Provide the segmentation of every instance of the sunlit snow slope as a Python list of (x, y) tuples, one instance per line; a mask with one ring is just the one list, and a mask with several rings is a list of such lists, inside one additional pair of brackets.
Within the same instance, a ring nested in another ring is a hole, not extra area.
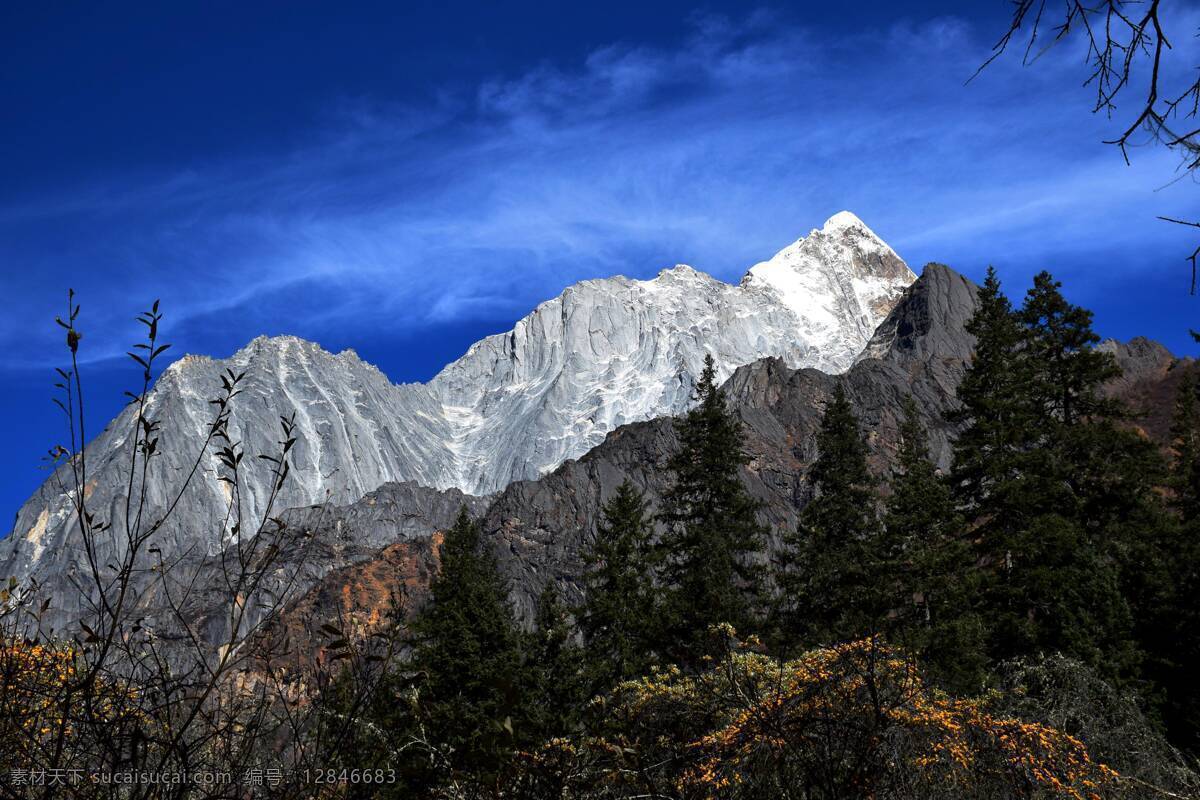
[[(258, 338), (227, 360), (185, 356), (166, 371), (151, 394), (152, 413), (162, 426), (162, 451), (146, 485), (152, 506), (166, 507), (211, 414), (209, 403), (226, 368), (246, 373), (244, 394), (238, 398), (231, 431), (249, 455), (271, 451), (280, 415), (296, 411), (300, 441), (293, 453), (293, 476), (278, 503), (281, 508), (354, 500), (387, 481), (411, 480), (435, 488), (456, 487), (473, 494), (491, 493), (518, 479), (533, 478), (596, 446), (612, 428), (628, 422), (677, 413), (686, 408), (706, 353), (715, 356), (722, 379), (738, 366), (772, 355), (789, 364), (840, 373), (849, 367), (876, 327), (915, 278), (903, 261), (856, 217), (844, 211), (770, 259), (751, 268), (739, 285), (729, 285), (686, 266), (676, 266), (645, 282), (618, 277), (580, 282), (540, 305), (509, 332), (480, 340), (427, 384), (396, 385), (351, 352), (334, 355), (295, 337)], [(55, 475), (20, 509), (12, 535), (0, 544), (0, 574), (26, 578), (34, 569), (67, 570), (80, 559), (79, 538), (61, 473)], [(203, 470), (157, 541), (164, 554), (197, 547), (212, 551), (230, 534), (221, 518), (228, 495), (207, 458)], [(91, 510), (119, 526), (124, 512), (124, 472), (130, 449), (127, 411), (87, 448)], [(242, 499), (247, 519), (261, 514), (269, 480), (263, 470), (243, 485)]]

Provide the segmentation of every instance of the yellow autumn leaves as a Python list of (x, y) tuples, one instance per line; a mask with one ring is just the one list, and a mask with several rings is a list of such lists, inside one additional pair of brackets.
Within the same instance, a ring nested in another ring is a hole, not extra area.
[(100, 676), (85, 681), (87, 667), (75, 645), (67, 643), (33, 643), (21, 640), (12, 640), (0, 644), (0, 745), (6, 760), (16, 764), (38, 764), (46, 750), (60, 740), (71, 745), (84, 728), (95, 730), (137, 717), (137, 692), (122, 688)]
[(1041, 724), (991, 715), (982, 700), (953, 700), (926, 684), (905, 654), (877, 640), (867, 639), (816, 650), (783, 662), (736, 642), (723, 656), (710, 659), (706, 668), (688, 672), (672, 667), (622, 685), (597, 710), (611, 720), (611, 735), (551, 742), (526, 763), (530, 769), (554, 770), (559, 785), (576, 784), (578, 792), (564, 791), (562, 797), (622, 797), (637, 789), (688, 799), (782, 797), (825, 798), (952, 798), (1013, 796), (1089, 800), (1119, 796), (1119, 775), (1093, 760), (1082, 742), (1069, 735)]

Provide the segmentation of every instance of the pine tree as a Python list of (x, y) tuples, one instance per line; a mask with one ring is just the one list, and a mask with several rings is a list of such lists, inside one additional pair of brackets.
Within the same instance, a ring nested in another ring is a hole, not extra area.
[(1032, 609), (1036, 646), (1071, 653), (1098, 667), (1113, 680), (1122, 681), (1135, 676), (1141, 656), (1133, 637), (1134, 620), (1128, 597), (1129, 583), (1143, 580), (1129, 571), (1138, 569), (1126, 557), (1139, 550), (1158, 517), (1153, 486), (1161, 472), (1156, 447), (1120, 425), (1129, 415), (1119, 402), (1104, 394), (1104, 384), (1121, 373), (1112, 354), (1095, 349), (1100, 337), (1092, 329), (1092, 312), (1069, 303), (1061, 294), (1061, 284), (1044, 271), (1036, 276), (1017, 317), (1023, 328), (1023, 347), (1029, 367), (1031, 404), (1035, 411), (1035, 446), (1028, 455), (1023, 503), (1040, 514), (1030, 527), (1035, 536), (1026, 557), (1026, 602)]
[(1121, 411), (1101, 393), (1103, 383), (1114, 375), (1111, 357), (1095, 350), (1090, 313), (1066, 302), (1057, 283), (1045, 272), (1036, 277), (1020, 311), (1013, 312), (992, 270), (980, 294), (981, 306), (967, 328), (977, 338), (976, 356), (958, 392), (962, 408), (952, 417), (967, 424), (956, 444), (953, 476), (957, 499), (972, 522), (976, 558), (982, 567), (979, 606), (987, 631), (990, 656), (1000, 659), (1054, 649), (1078, 657), (1113, 677), (1130, 674), (1137, 655), (1132, 645), (1130, 611), (1122, 592), (1116, 545), (1109, 537), (1117, 532), (1114, 496), (1136, 504), (1136, 469), (1126, 469), (1146, 452), (1113, 426)]
[(463, 507), (440, 547), (440, 570), (430, 584), (430, 602), (411, 624), (415, 640), (412, 667), (426, 675), (421, 691), (427, 732), (436, 744), (450, 749), (455, 768), (486, 778), (498, 773), (515, 744), (529, 733), (520, 726), (525, 716), (523, 690), (529, 681), (522, 671), (521, 640), (509, 605), (507, 588), (498, 571), (495, 560), (483, 541), (480, 528)]
[(653, 524), (644, 497), (627, 478), (605, 506), (595, 541), (585, 557), (587, 569), (583, 577), (586, 598), (577, 613), (580, 630), (585, 641), (588, 681), (591, 693), (598, 694), (625, 680), (633, 679), (647, 673), (654, 658), (654, 632), (657, 625), (653, 576), (655, 554), (652, 545)]
[(979, 685), (983, 665), (981, 625), (969, 606), (975, 594), (975, 577), (969, 547), (950, 490), (930, 459), (927, 430), (922, 423), (917, 405), (910, 395), (904, 403), (905, 416), (900, 429), (900, 445), (883, 522), (884, 531), (874, 549), (877, 566), (873, 571), (875, 583), (888, 593), (886, 628), (892, 640), (923, 656), (927, 666), (946, 685), (967, 690)]
[(1032, 399), (1045, 418), (1053, 419), (1061, 425), (1071, 427), (1091, 419), (1120, 417), (1121, 411), (1116, 402), (1099, 391), (1104, 383), (1121, 373), (1111, 354), (1094, 349), (1100, 338), (1092, 329), (1092, 312), (1069, 303), (1061, 293), (1061, 284), (1044, 271), (1034, 277), (1033, 283), (1017, 316), (1017, 320), (1024, 328), (1023, 344), (1026, 360), (1030, 367)]
[(784, 597), (779, 627), (784, 647), (817, 645), (876, 632), (886, 610), (884, 594), (875, 580), (872, 550), (880, 533), (874, 479), (867, 465), (866, 448), (857, 419), (840, 383), (824, 412), (817, 438), (818, 456), (808, 476), (817, 494), (802, 511), (798, 529), (785, 538), (784, 570), (779, 578)]
[(1200, 627), (1200, 401), (1200, 383), (1193, 365), (1186, 372), (1177, 392), (1171, 438), (1172, 457), (1168, 484), (1172, 491), (1171, 503), (1175, 516), (1162, 525), (1157, 548), (1150, 554), (1145, 547), (1138, 555), (1144, 564), (1157, 566), (1157, 572), (1143, 585), (1144, 595), (1134, 602), (1139, 621), (1146, 620), (1139, 630), (1149, 654), (1147, 672), (1164, 690), (1163, 717), (1172, 740), (1193, 753), (1200, 753), (1200, 691), (1195, 676), (1200, 670), (1200, 642), (1195, 633)]
[(1170, 433), (1172, 453), (1171, 488), (1174, 494), (1173, 503), (1186, 523), (1200, 518), (1200, 382), (1197, 378), (1196, 367), (1186, 370), (1177, 392), (1176, 404)]
[(667, 464), (675, 480), (663, 499), (662, 519), (667, 529), (661, 538), (660, 582), (667, 590), (663, 646), (674, 646), (685, 659), (696, 657), (707, 648), (709, 626), (728, 622), (744, 633), (756, 624), (754, 602), (760, 588), (760, 568), (747, 558), (761, 549), (766, 530), (757, 520), (758, 504), (749, 496), (738, 472), (749, 460), (743, 449), (741, 425), (727, 407), (725, 398), (716, 385), (714, 360), (709, 355), (696, 390), (697, 405), (675, 424), (680, 446)]
[[(1007, 502), (1011, 495), (1019, 495), (1020, 461), (1031, 446), (1035, 420), (1030, 401), (1027, 357), (1021, 349), (1024, 334), (994, 270), (990, 266), (978, 296), (979, 306), (965, 328), (976, 340), (972, 362), (956, 392), (960, 406), (948, 415), (952, 422), (967, 423), (955, 441), (952, 476), (958, 502), (969, 509), (987, 503), (994, 506)], [(1011, 520), (1014, 527), (1019, 527), (1019, 521)]]
[[(880, 539), (879, 553), (886, 561), (901, 564), (894, 572), (914, 576), (926, 571), (920, 564), (944, 543), (955, 539), (959, 532), (960, 522), (948, 486), (939, 476), (929, 454), (928, 433), (920, 418), (920, 411), (910, 395), (904, 402), (904, 417), (900, 429), (900, 441), (891, 486), (891, 492), (885, 504), (884, 534)], [(922, 595), (931, 595), (914, 584), (915, 576), (901, 582), (907, 600), (912, 601), (909, 590)], [(920, 617), (930, 616), (931, 608), (922, 600), (917, 602)]]
[(547, 583), (539, 597), (534, 630), (527, 636), (526, 651), (527, 673), (531, 682), (528, 704), (535, 741), (544, 741), (567, 734), (577, 725), (585, 694), (582, 655), (578, 647), (572, 642), (568, 611), (561, 601), (556, 585), (552, 581)]

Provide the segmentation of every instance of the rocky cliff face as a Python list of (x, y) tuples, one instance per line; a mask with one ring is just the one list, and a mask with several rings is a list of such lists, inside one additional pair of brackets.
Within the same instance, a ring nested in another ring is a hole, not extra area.
[[(317, 504), (347, 504), (388, 482), (410, 481), (436, 489), (485, 494), (501, 490), (514, 480), (535, 478), (598, 445), (610, 431), (625, 424), (680, 412), (687, 404), (705, 355), (714, 354), (726, 377), (737, 367), (771, 356), (790, 368), (811, 366), (835, 373), (846, 369), (914, 277), (902, 260), (855, 216), (844, 212), (767, 261), (753, 267), (738, 287), (680, 265), (647, 282), (617, 278), (581, 282), (541, 305), (507, 333), (483, 339), (427, 384), (396, 385), (350, 351), (335, 355), (294, 337), (259, 338), (225, 361), (189, 355), (168, 368), (150, 394), (148, 414), (162, 425), (160, 455), (145, 484), (149, 519), (172, 504), (182, 477), (188, 473), (213, 413), (210, 403), (226, 369), (245, 374), (242, 394), (236, 400), (229, 434), (247, 452), (247, 464), (277, 448), (279, 415), (296, 412), (297, 439), (290, 478), (271, 512)], [(57, 472), (19, 511), (12, 535), (0, 543), (0, 575), (39, 580), (58, 599), (63, 618), (79, 610), (81, 599), (70, 581), (86, 564), (64, 471)], [(214, 459), (202, 454), (199, 472), (152, 543), (166, 559), (185, 553), (199, 561), (224, 552), (236, 538), (225, 514), (232, 495), (218, 478)], [(129, 409), (87, 446), (89, 481), (84, 489), (91, 511), (120, 531), (124, 524), (127, 466), (133, 449)], [(271, 482), (268, 470), (250, 468), (241, 483), (242, 538), (264, 517)], [(120, 554), (121, 535), (100, 539), (98, 560), (102, 565)]]
[[(910, 394), (917, 400), (931, 433), (931, 447), (939, 462), (948, 465), (953, 432), (941, 416), (954, 403), (954, 391), (970, 359), (972, 341), (962, 327), (975, 309), (977, 286), (946, 267), (931, 264), (879, 327), (867, 348), (872, 356), (861, 359), (841, 378), (815, 369), (795, 369), (780, 358), (767, 358), (736, 369), (722, 387), (745, 427), (747, 450), (753, 457), (743, 476), (751, 493), (763, 503), (763, 516), (777, 536), (796, 524), (799, 512), (810, 496), (807, 473), (816, 455), (815, 437), (824, 408), (837, 381), (842, 380), (868, 434), (874, 468), (884, 471), (896, 452), (903, 399)], [(582, 458), (568, 461), (539, 480), (514, 482), (495, 497), (481, 518), (513, 589), (512, 599), (523, 618), (531, 619), (538, 594), (547, 581), (556, 581), (570, 600), (577, 600), (584, 545), (594, 535), (600, 509), (627, 477), (656, 504), (670, 478), (663, 466), (677, 445), (672, 419), (665, 417), (618, 427)], [(363, 577), (379, 573), (372, 559), (329, 575), (308, 597), (283, 614), (282, 625), (315, 630), (336, 608), (314, 601), (315, 596), (336, 596), (335, 586), (365, 586)], [(414, 541), (404, 549), (404, 557), (426, 564), (433, 555), (428, 547)], [(355, 608), (358, 620), (371, 619), (370, 597), (362, 596), (338, 602)], [(419, 602), (421, 582), (402, 577), (413, 603)], [(396, 560), (397, 552), (377, 556)]]
[[(931, 263), (880, 326), (853, 367), (840, 378), (814, 369), (792, 369), (780, 358), (768, 358), (738, 368), (722, 387), (743, 424), (752, 460), (742, 475), (751, 494), (763, 503), (763, 517), (777, 537), (794, 526), (811, 493), (807, 475), (816, 454), (816, 432), (835, 383), (841, 380), (867, 435), (872, 467), (885, 475), (897, 452), (903, 400), (910, 395), (916, 400), (930, 434), (931, 453), (943, 469), (949, 466), (954, 432), (943, 416), (955, 403), (954, 394), (972, 356), (973, 340), (963, 329), (976, 307), (977, 286), (947, 267)], [(670, 480), (663, 467), (677, 445), (672, 419), (662, 418), (618, 427), (594, 450), (537, 480), (513, 482), (490, 502), (482, 522), (512, 587), (512, 599), (520, 616), (531, 621), (537, 596), (546, 582), (555, 581), (570, 600), (578, 600), (583, 550), (594, 535), (601, 509), (624, 479), (632, 480), (655, 505)], [(381, 617), (376, 598), (388, 596), (379, 579), (388, 564), (406, 563), (414, 568), (397, 572), (392, 580), (403, 584), (409, 608), (418, 606), (436, 561), (436, 540), (413, 540), (331, 574), (279, 617), (280, 626), (296, 632), (315, 631), (339, 611), (363, 631)], [(1129, 343), (1104, 342), (1124, 370), (1108, 390), (1128, 403), (1150, 436), (1165, 435), (1163, 412), (1190, 359), (1175, 359), (1162, 346), (1137, 338)]]
[[(295, 337), (258, 338), (228, 360), (187, 356), (166, 369), (148, 399), (147, 416), (162, 423), (159, 450), (145, 483), (147, 524), (157, 519), (173, 502), (194, 462), (200, 467), (152, 543), (168, 559), (184, 554), (197, 559), (220, 553), (231, 542), (231, 526), (226, 516), (231, 497), (228, 485), (219, 481), (215, 457), (199, 451), (215, 412), (209, 402), (221, 387), (221, 375), (226, 369), (245, 374), (229, 428), (230, 438), (246, 451), (246, 472), (240, 492), (245, 531), (264, 519), (271, 478), (257, 454), (278, 452), (279, 415), (295, 410), (300, 437), (291, 455), (295, 468), (270, 513), (317, 503), (349, 503), (396, 476), (410, 474), (426, 485), (445, 481), (431, 447), (448, 433), (434, 397), (424, 386), (396, 386), (350, 351), (335, 356)], [(54, 474), (20, 510), (12, 536), (0, 543), (0, 574), (13, 576), (23, 583), (33, 576), (52, 594), (60, 616), (79, 611), (83, 598), (70, 581), (87, 573), (83, 543), (69, 494), (69, 474), (64, 467)], [(134, 409), (128, 408), (86, 448), (88, 510), (113, 526), (109, 533), (96, 537), (98, 565), (117, 561), (124, 547), (126, 481), (133, 445)], [(133, 495), (139, 494), (143, 482), (135, 477)]]
[(1136, 337), (1126, 344), (1109, 339), (1099, 344), (1099, 349), (1111, 352), (1122, 370), (1122, 375), (1109, 385), (1109, 393), (1126, 402), (1136, 414), (1131, 423), (1152, 439), (1165, 444), (1169, 441), (1169, 434), (1178, 390), (1186, 372), (1195, 366), (1192, 358), (1176, 358), (1161, 344), (1142, 337)]
[(457, 428), (453, 444), (457, 474), (454, 485), (477, 494), (500, 490), (514, 480), (535, 478), (598, 445), (609, 431), (624, 424), (678, 413), (687, 407), (705, 356), (712, 353), (726, 378), (734, 369), (764, 357), (778, 357), (791, 367), (815, 367), (834, 374), (845, 370), (915, 277), (902, 260), (855, 216), (844, 211), (769, 260), (751, 268), (739, 286), (731, 286), (686, 266), (677, 266), (646, 282), (617, 278), (579, 283), (542, 305), (507, 333), (483, 339), (429, 383)]
[[(185, 619), (200, 638), (211, 644), (231, 641), (253, 629), (278, 606), (288, 605), (317, 585), (337, 586), (338, 597), (350, 598), (341, 581), (322, 581), (332, 573), (360, 563), (392, 559), (396, 553), (424, 552), (435, 534), (451, 526), (463, 506), (475, 517), (487, 511), (487, 499), (466, 495), (457, 490), (434, 490), (408, 482), (385, 484), (352, 504), (340, 505), (329, 503), (287, 510), (262, 535), (269, 543), (259, 543), (255, 556), (271, 544), (279, 547), (268, 571), (264, 570), (255, 592), (236, 609), (237, 596), (228, 588), (234, 584), (246, 547), (233, 542), (222, 552), (200, 558), (185, 558), (173, 567), (165, 585), (161, 579), (146, 584), (138, 600), (139, 614), (144, 615), (143, 625), (158, 632), (165, 640), (177, 634), (179, 618)], [(380, 615), (387, 613), (388, 589), (371, 595), (370, 607)], [(320, 608), (344, 610), (340, 606), (321, 601)], [(383, 567), (376, 562), (370, 569), (377, 572)]]
[[(903, 400), (910, 394), (916, 399), (930, 433), (932, 453), (941, 464), (948, 465), (953, 432), (942, 416), (953, 405), (955, 389), (969, 362), (973, 342), (962, 326), (975, 309), (977, 286), (946, 267), (931, 264), (880, 326), (867, 348), (875, 355), (861, 360), (840, 377), (811, 368), (795, 369), (776, 357), (739, 367), (722, 387), (743, 424), (751, 461), (742, 475), (752, 495), (762, 503), (764, 521), (770, 525), (776, 545), (782, 532), (795, 527), (799, 512), (812, 496), (807, 474), (816, 456), (816, 435), (823, 411), (837, 382), (841, 380), (867, 434), (873, 468), (883, 473), (897, 452)], [(604, 443), (577, 461), (570, 461), (539, 481), (513, 483), (496, 497), (484, 518), (485, 530), (493, 537), (514, 587), (514, 601), (521, 614), (529, 619), (537, 596), (546, 581), (557, 580), (567, 595), (577, 599), (582, 551), (594, 532), (600, 509), (627, 477), (656, 505), (670, 478), (664, 466), (677, 444), (672, 420), (664, 418), (619, 428)]]

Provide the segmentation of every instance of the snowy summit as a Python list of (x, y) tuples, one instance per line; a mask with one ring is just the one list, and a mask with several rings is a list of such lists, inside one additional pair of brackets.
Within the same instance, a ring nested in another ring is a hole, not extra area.
[[(207, 401), (225, 368), (247, 374), (229, 434), (250, 452), (266, 452), (277, 437), (278, 416), (295, 410), (298, 442), (292, 454), (292, 477), (279, 504), (287, 508), (327, 501), (351, 502), (389, 481), (411, 481), (437, 489), (457, 488), (474, 495), (496, 492), (515, 480), (536, 478), (599, 444), (616, 426), (685, 411), (706, 355), (714, 356), (722, 380), (738, 367), (766, 357), (779, 357), (791, 367), (815, 367), (831, 373), (846, 371), (915, 277), (898, 255), (854, 215), (843, 211), (769, 259), (752, 267), (736, 286), (681, 264), (647, 281), (617, 277), (579, 282), (536, 308), (508, 332), (483, 338), (426, 384), (395, 384), (351, 352), (335, 355), (295, 337), (258, 338), (228, 359), (183, 358), (164, 373), (149, 398), (167, 441), (189, 441), (211, 415)], [(23, 579), (43, 553), (65, 553), (72, 519), (70, 501), (53, 477), (20, 509), (13, 535), (0, 549), (0, 564), (10, 549), (26, 541), (28, 558), (12, 565)], [(220, 546), (221, 521), (204, 519), (205, 510), (224, 508), (224, 485), (208, 474), (186, 499), (190, 531), (162, 531), (163, 552), (185, 548), (203, 530), (208, 550)], [(96, 495), (112, 495), (122, 484), (115, 474), (125, 462), (127, 419), (122, 415), (87, 448)], [(252, 518), (269, 492), (265, 484), (246, 486), (242, 497)], [(161, 457), (164, 475), (183, 468), (186, 447)], [(94, 504), (122, 513), (115, 496), (94, 497)]]

